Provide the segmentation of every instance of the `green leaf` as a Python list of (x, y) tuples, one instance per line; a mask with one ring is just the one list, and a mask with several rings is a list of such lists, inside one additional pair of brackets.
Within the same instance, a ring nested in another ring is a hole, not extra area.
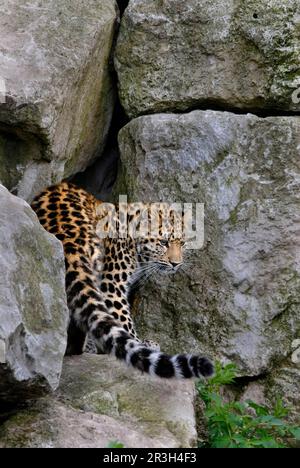
[(219, 438), (216, 438), (213, 443), (212, 447), (215, 448), (229, 448), (231, 441), (229, 437), (223, 437)]
[(247, 400), (246, 403), (247, 403), (249, 407), (253, 408), (258, 416), (268, 415), (269, 413), (269, 409), (265, 406), (260, 405), (250, 400)]
[(281, 399), (277, 399), (273, 409), (273, 413), (275, 417), (280, 418), (286, 417), (288, 415), (289, 411), (289, 409), (285, 407)]
[(233, 413), (228, 413), (226, 419), (227, 423), (234, 427), (234, 426), (238, 426), (243, 425), (243, 421), (242, 418)]
[(222, 400), (220, 396), (214, 393), (212, 393), (210, 397), (212, 403), (210, 403), (218, 406), (221, 406), (223, 404)]
[(266, 423), (271, 426), (285, 426), (286, 424), (285, 422), (279, 419), (272, 416), (272, 415), (268, 415), (266, 416), (262, 416), (256, 420), (262, 423)]
[(296, 440), (300, 440), (300, 427), (290, 427), (292, 428), (288, 428), (290, 433), (291, 433)]
[(245, 404), (240, 402), (234, 402), (234, 409), (239, 412), (239, 413), (244, 414), (246, 410), (247, 409)]
[(281, 446), (281, 445), (277, 443), (274, 439), (270, 438), (264, 438), (266, 439), (254, 440), (251, 443), (253, 447), (259, 448), (280, 448)]
[(107, 446), (107, 448), (125, 448), (124, 444), (118, 441), (110, 441)]

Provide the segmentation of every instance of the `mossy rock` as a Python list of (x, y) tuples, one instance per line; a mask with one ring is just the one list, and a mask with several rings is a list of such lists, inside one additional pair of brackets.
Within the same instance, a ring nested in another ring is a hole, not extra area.
[(300, 112), (300, 101), (291, 97), (300, 87), (299, 41), (300, 9), (298, 0), (216, 0), (212, 2), (208, 0), (176, 0), (160, 2), (150, 2), (146, 0), (131, 0), (122, 20), (115, 57), (115, 65), (118, 73), (120, 99), (128, 115), (133, 118), (143, 114), (163, 112), (182, 111), (198, 107), (207, 108), (238, 109), (269, 112), (279, 111)]

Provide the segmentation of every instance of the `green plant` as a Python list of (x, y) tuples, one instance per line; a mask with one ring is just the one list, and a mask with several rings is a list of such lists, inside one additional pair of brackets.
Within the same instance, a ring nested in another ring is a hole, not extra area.
[(125, 448), (124, 444), (116, 440), (115, 440), (108, 442), (107, 448)]
[(233, 401), (225, 402), (221, 395), (223, 385), (233, 384), (238, 370), (234, 364), (229, 364), (223, 367), (218, 361), (216, 364), (216, 372), (213, 378), (206, 382), (200, 381), (196, 384), (199, 395), (205, 404), (205, 416), (207, 420), (208, 438), (207, 444), (201, 445), (216, 448), (282, 448), (288, 446), (286, 440), (291, 439), (300, 440), (300, 428), (290, 425), (282, 419), (288, 415), (288, 409), (283, 406), (282, 402), (278, 400), (272, 409), (258, 404), (250, 400), (245, 402)]

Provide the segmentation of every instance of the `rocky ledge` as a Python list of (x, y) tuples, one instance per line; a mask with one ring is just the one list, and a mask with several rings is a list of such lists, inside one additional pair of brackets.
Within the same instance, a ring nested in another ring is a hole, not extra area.
[(84, 355), (65, 359), (60, 386), (55, 393), (30, 404), (12, 416), (0, 428), (0, 448), (16, 447), (63, 448), (100, 448), (107, 447), (109, 443), (117, 440), (127, 447), (164, 448), (195, 447), (197, 439), (194, 406), (195, 391), (193, 382), (162, 381), (153, 379), (129, 369), (112, 358), (96, 355)]

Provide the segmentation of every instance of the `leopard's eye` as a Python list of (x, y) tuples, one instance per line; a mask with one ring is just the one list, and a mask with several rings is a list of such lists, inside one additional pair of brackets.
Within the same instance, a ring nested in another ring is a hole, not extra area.
[(168, 241), (164, 239), (162, 239), (161, 241), (160, 239), (160, 244), (163, 246), (168, 246)]

